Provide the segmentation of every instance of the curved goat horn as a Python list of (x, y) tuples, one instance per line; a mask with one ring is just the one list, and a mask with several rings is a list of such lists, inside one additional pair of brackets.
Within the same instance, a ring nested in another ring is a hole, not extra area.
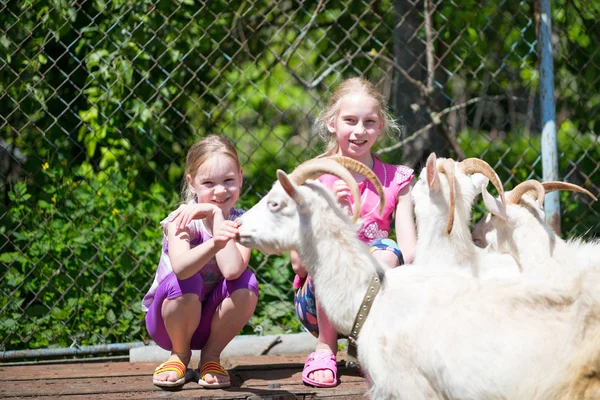
[(505, 204), (518, 204), (523, 195), (529, 192), (534, 192), (537, 196), (537, 201), (541, 208), (543, 204), (546, 191), (544, 187), (539, 181), (535, 180), (527, 180), (515, 186), (513, 190), (509, 192), (506, 199), (507, 203)]
[(324, 159), (311, 159), (298, 166), (290, 175), (291, 178), (296, 185), (302, 185), (309, 179), (313, 179), (325, 173), (333, 175), (345, 181), (348, 185), (351, 191), (354, 201), (354, 207), (353, 222), (356, 222), (360, 216), (360, 195), (357, 183), (351, 173), (344, 167), (334, 160)]
[(449, 185), (450, 198), (449, 213), (447, 225), (447, 233), (450, 234), (452, 230), (453, 226), (454, 217), (455, 211), (455, 169), (454, 160), (450, 159), (444, 159), (438, 167), (438, 171), (446, 174)]
[(490, 165), (486, 162), (480, 159), (474, 158), (467, 158), (459, 163), (459, 167), (462, 169), (465, 174), (481, 173), (487, 177), (497, 190), (501, 200), (503, 204), (507, 204), (505, 202), (504, 190), (502, 185), (500, 179), (497, 174)]
[(542, 184), (545, 191), (547, 193), (559, 190), (566, 190), (573, 191), (586, 194), (590, 197), (595, 201), (599, 200), (592, 193), (578, 185), (565, 182), (557, 181), (551, 181), (547, 182), (543, 182)]
[(380, 216), (383, 212), (385, 207), (385, 197), (383, 187), (380, 181), (373, 171), (364, 164), (358, 161), (348, 157), (342, 156), (332, 156), (328, 158), (335, 161), (336, 161), (350, 171), (364, 176), (366, 178), (373, 183), (374, 186), (380, 199), (380, 208), (379, 212)]

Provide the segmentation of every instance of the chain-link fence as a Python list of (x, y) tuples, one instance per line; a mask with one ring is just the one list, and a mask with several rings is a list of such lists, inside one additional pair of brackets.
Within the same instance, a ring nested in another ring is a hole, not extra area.
[[(378, 144), (377, 153), (384, 161), (418, 167), (432, 150), (441, 156), (484, 158), (496, 169), (508, 189), (528, 178), (542, 179), (540, 132), (538, 28), (540, 13), (534, 1), (442, 1), (438, 0), (354, 1), (195, 1), (183, 0), (1, 1), (0, 17), (0, 350), (30, 349), (133, 342), (148, 339), (139, 302), (150, 286), (159, 257), (161, 237), (159, 223), (178, 203), (185, 153), (190, 144), (209, 132), (226, 135), (236, 143), (246, 177), (241, 207), (251, 207), (273, 183), (276, 168), (288, 169), (319, 153), (321, 143), (311, 127), (315, 117), (341, 79), (361, 74), (377, 84), (403, 128), (400, 137), (386, 137)], [(559, 173), (561, 178), (600, 194), (600, 155), (596, 121), (600, 116), (599, 2), (554, 0), (552, 16)], [(251, 263), (261, 285), (259, 305), (244, 333), (296, 332), (301, 329), (293, 308), (292, 273), (287, 256), (266, 256), (254, 251)], [(561, 194), (562, 235), (596, 236), (600, 231), (600, 207), (579, 195)]]

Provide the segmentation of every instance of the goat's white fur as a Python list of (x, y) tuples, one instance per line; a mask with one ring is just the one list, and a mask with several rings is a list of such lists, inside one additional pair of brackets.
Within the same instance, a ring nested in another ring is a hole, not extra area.
[[(600, 275), (590, 269), (574, 279), (556, 280), (545, 279), (508, 281), (490, 280), (484, 281), (464, 276), (442, 265), (438, 268), (413, 265), (389, 270), (383, 277), (382, 286), (358, 339), (359, 361), (372, 382), (370, 394), (373, 399), (478, 399), (586, 399), (598, 394), (599, 356), (598, 286)], [(331, 192), (315, 181), (296, 187), (282, 171), (278, 171), (278, 180), (269, 193), (240, 219), (239, 235), (241, 244), (271, 253), (297, 250), (313, 279), (320, 302), (336, 331), (348, 335), (370, 279), (375, 272), (381, 274), (381, 268), (356, 235), (357, 227), (339, 207)]]
[[(445, 229), (445, 225), (448, 218), (450, 203), (448, 176), (438, 172), (438, 166), (444, 162), (444, 158), (437, 158), (432, 155), (423, 169), (416, 184), (412, 191), (412, 195), (415, 202), (415, 212), (417, 219), (418, 239), (415, 260), (415, 264), (436, 266), (445, 265), (449, 268), (457, 268), (467, 275), (483, 279), (498, 278), (516, 278), (521, 274), (518, 266), (510, 256), (504, 255), (478, 248), (471, 239), (470, 222), (472, 205), (480, 191), (486, 187), (489, 181), (487, 177), (479, 173), (467, 175), (458, 167), (459, 163), (455, 162), (455, 216), (452, 231), (448, 234)], [(428, 177), (432, 177), (432, 182), (428, 182)]]
[(499, 207), (500, 202), (484, 190), (484, 201), (490, 213), (479, 221), (473, 229), (472, 238), (478, 246), (485, 247), (498, 252), (511, 255), (521, 266), (525, 270), (532, 270), (541, 263), (546, 266), (552, 266), (556, 268), (580, 268), (600, 267), (600, 239), (585, 241), (581, 238), (573, 238), (566, 241), (559, 237), (545, 221), (545, 215), (539, 204), (528, 194), (523, 195), (518, 204), (508, 204)]

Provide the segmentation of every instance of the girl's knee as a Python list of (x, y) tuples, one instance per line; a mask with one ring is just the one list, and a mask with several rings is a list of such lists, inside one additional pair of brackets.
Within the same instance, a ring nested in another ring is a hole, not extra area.
[(234, 291), (229, 297), (235, 302), (242, 305), (247, 304), (249, 308), (255, 308), (258, 301), (258, 295), (256, 291), (251, 288), (241, 288)]
[(172, 300), (181, 296), (191, 294), (195, 295), (201, 299), (203, 295), (204, 282), (200, 274), (195, 274), (188, 278), (183, 280), (179, 280), (174, 273), (170, 273), (160, 285), (164, 285), (164, 289), (166, 293), (166, 299)]
[(200, 298), (198, 294), (194, 293), (186, 293), (172, 298), (168, 298), (164, 300), (164, 303), (177, 304), (191, 304), (198, 303), (200, 302)]
[(258, 282), (255, 275), (250, 269), (246, 269), (241, 275), (238, 279), (242, 280), (242, 281), (246, 282), (249, 288), (258, 288)]
[(232, 294), (237, 291), (242, 289), (246, 289), (252, 292), (258, 297), (258, 282), (254, 274), (250, 269), (246, 269), (239, 277), (233, 280), (226, 281), (227, 291)]
[(162, 314), (163, 318), (168, 315), (183, 311), (196, 311), (201, 308), (201, 304), (200, 299), (198, 295), (194, 293), (188, 293), (169, 299), (170, 298), (165, 299), (162, 305)]
[(378, 250), (372, 253), (372, 254), (379, 262), (383, 264), (389, 268), (394, 268), (400, 265), (399, 259), (397, 255), (393, 251), (385, 250)]
[(369, 252), (381, 263), (390, 268), (393, 268), (404, 264), (403, 256), (396, 242), (392, 240), (387, 238), (377, 239), (370, 243)]

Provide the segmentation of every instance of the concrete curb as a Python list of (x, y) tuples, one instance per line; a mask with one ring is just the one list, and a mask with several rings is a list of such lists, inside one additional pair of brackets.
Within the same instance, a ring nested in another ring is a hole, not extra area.
[[(306, 332), (302, 333), (260, 336), (248, 335), (240, 335), (235, 337), (224, 350), (221, 355), (223, 357), (234, 357), (263, 355), (298, 354), (308, 354), (314, 350), (317, 342), (315, 337)], [(129, 354), (130, 362), (163, 362), (169, 357), (170, 352), (152, 343), (151, 345), (141, 347), (137, 347), (130, 349)], [(200, 358), (200, 351), (193, 350), (192, 355), (192, 363), (198, 363)], [(347, 343), (347, 339), (342, 339), (337, 343)]]

